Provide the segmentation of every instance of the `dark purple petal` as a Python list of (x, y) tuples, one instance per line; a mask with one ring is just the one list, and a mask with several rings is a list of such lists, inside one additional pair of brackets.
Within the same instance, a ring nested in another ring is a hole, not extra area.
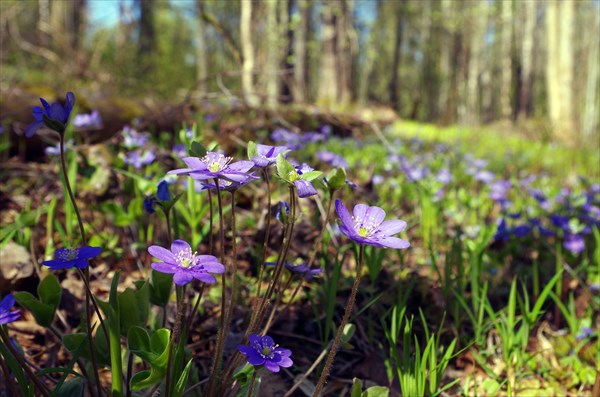
[(50, 109), (50, 105), (44, 98), (40, 98), (40, 102), (41, 102), (45, 110), (48, 111)]
[(380, 239), (377, 241), (383, 246), (388, 248), (403, 249), (410, 247), (410, 243), (408, 241), (400, 239), (401, 238), (391, 237), (388, 237)]
[(264, 336), (263, 336), (261, 341), (263, 346), (266, 347), (271, 347), (275, 345), (274, 341), (270, 336), (266, 335)]
[(255, 351), (252, 347), (245, 345), (241, 345), (241, 344), (237, 346), (237, 348), (242, 354), (247, 355), (254, 353), (255, 353)]
[(25, 131), (25, 135), (27, 138), (31, 138), (35, 133), (36, 131), (44, 126), (44, 123), (41, 121), (37, 121), (28, 125), (28, 126)]
[(180, 268), (174, 275), (173, 280), (176, 285), (181, 286), (185, 285), (192, 281), (193, 277), (194, 278), (192, 273), (186, 270), (184, 270)]
[(56, 259), (54, 260), (49, 260), (42, 262), (42, 265), (46, 266), (53, 270), (61, 268), (60, 266), (64, 263), (62, 260), (58, 260)]
[(9, 323), (17, 320), (20, 316), (20, 310), (14, 310), (16, 311), (12, 311), (5, 313), (0, 313), (0, 325)]
[(70, 114), (75, 104), (75, 95), (71, 92), (67, 92), (66, 97), (66, 103), (65, 110), (67, 114), (67, 119)]
[(67, 120), (66, 119), (66, 115), (64, 109), (60, 103), (53, 103), (50, 108), (47, 112), (48, 116), (52, 119), (60, 122), (64, 124)]
[(148, 252), (153, 256), (165, 262), (169, 263), (174, 264), (178, 263), (177, 259), (173, 254), (172, 252), (164, 248), (159, 246), (153, 245), (148, 248)]
[(89, 260), (84, 258), (79, 258), (73, 261), (74, 267), (81, 269), (86, 268), (88, 265), (89, 267)]
[(253, 351), (248, 354), (247, 355), (247, 362), (251, 364), (256, 366), (265, 364), (266, 363), (266, 359), (259, 354), (259, 353), (254, 350), (251, 350)]
[(97, 256), (102, 252), (102, 248), (100, 247), (82, 246), (79, 250), (78, 254), (78, 258), (85, 259), (87, 259), (92, 258)]
[(381, 223), (379, 230), (384, 234), (390, 236), (398, 233), (404, 231), (407, 225), (408, 224), (404, 221), (400, 220), (389, 220)]
[(0, 302), (0, 312), (8, 311), (9, 309), (13, 307), (16, 301), (16, 300), (12, 294), (7, 294)]
[(174, 240), (171, 245), (171, 251), (173, 255), (177, 257), (182, 256), (191, 259), (192, 255), (192, 250), (190, 244), (183, 240)]
[(151, 264), (151, 267), (155, 270), (159, 272), (169, 274), (173, 274), (180, 270), (180, 267), (174, 264), (173, 264), (166, 262), (156, 262)]
[(37, 121), (42, 121), (43, 123), (43, 116), (45, 113), (45, 111), (38, 106), (35, 106), (33, 109), (32, 114)]
[(294, 181), (294, 185), (296, 186), (298, 193), (299, 198), (304, 198), (312, 196), (317, 194), (317, 192), (313, 185), (308, 181), (299, 179), (299, 180)]

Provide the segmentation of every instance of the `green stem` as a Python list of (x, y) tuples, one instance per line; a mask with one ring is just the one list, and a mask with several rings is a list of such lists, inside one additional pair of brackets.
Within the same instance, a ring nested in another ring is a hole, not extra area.
[(335, 355), (340, 344), (344, 329), (348, 321), (352, 311), (360, 283), (363, 258), (364, 245), (359, 245), (359, 255), (357, 267), (357, 272), (351, 294), (348, 300), (342, 321), (338, 329), (326, 361), (325, 365), (313, 394), (313, 397), (319, 397), (322, 389), (331, 369)]
[(112, 397), (121, 397), (123, 394), (123, 373), (121, 352), (120, 333), (120, 317), (118, 311), (118, 301), (117, 299), (116, 312), (115, 314), (112, 303), (109, 309), (112, 313), (109, 326), (109, 343), (111, 367), (111, 375)]

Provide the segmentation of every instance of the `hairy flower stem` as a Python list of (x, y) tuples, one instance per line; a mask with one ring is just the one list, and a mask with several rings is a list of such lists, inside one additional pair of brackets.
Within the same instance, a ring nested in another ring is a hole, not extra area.
[(235, 191), (231, 190), (231, 206), (232, 228), (232, 291), (227, 312), (227, 316), (225, 322), (226, 329), (230, 324), (233, 311), (234, 307), (236, 291), (237, 283), (237, 256), (236, 233), (235, 203)]
[(257, 293), (257, 297), (260, 297), (261, 293), (261, 289), (262, 285), (266, 259), (268, 250), (267, 249), (269, 241), (270, 233), (271, 219), (272, 215), (271, 210), (271, 201), (270, 184), (268, 175), (267, 168), (263, 168), (263, 175), (266, 183), (268, 204), (267, 207), (267, 218), (265, 230), (265, 238), (263, 246), (263, 252), (262, 261), (260, 265), (260, 270), (258, 280)]
[[(222, 285), (221, 304), (221, 312), (219, 328), (217, 335), (217, 344), (214, 358), (212, 371), (210, 376), (206, 394), (208, 396), (212, 396), (215, 382), (218, 377), (224, 344), (224, 340), (227, 333), (225, 321), (227, 316), (226, 311), (226, 271), (221, 276)], [(224, 265), (224, 228), (223, 209), (220, 186), (218, 178), (215, 178), (214, 181), (217, 192), (217, 199), (219, 215), (220, 262)]]
[(334, 192), (330, 192), (326, 215), (324, 221), (323, 219), (323, 224), (314, 246), (314, 249), (308, 262), (308, 267), (311, 267), (316, 257), (318, 252), (322, 249), (322, 242), (324, 233), (327, 228), (332, 209), (333, 199)]
[(174, 371), (173, 356), (173, 352), (175, 344), (178, 343), (179, 335), (183, 324), (182, 323), (183, 315), (185, 308), (184, 300), (185, 294), (185, 286), (181, 287), (177, 286), (176, 288), (178, 297), (177, 304), (177, 313), (176, 318), (171, 335), (171, 338), (169, 346), (169, 351), (167, 368), (165, 389), (165, 393), (167, 397), (171, 396), (171, 382), (172, 372)]
[(213, 238), (213, 232), (212, 234), (213, 226), (213, 214), (214, 216), (213, 207), (212, 193), (209, 189), (208, 191), (209, 211), (209, 233), (208, 231), (209, 239), (209, 252), (212, 256), (216, 253), (212, 250), (214, 249)]
[(189, 334), (193, 320), (193, 318), (197, 312), (200, 303), (205, 287), (205, 283), (201, 283), (200, 292), (199, 290), (198, 295), (194, 304), (186, 325), (185, 330), (185, 335), (189, 335)]
[(10, 341), (9, 337), (2, 326), (0, 326), (0, 337), (6, 347), (12, 355), (19, 363), (23, 369), (27, 374), (27, 376), (31, 379), (35, 386), (40, 392), (42, 396), (48, 397), (50, 396), (50, 392), (45, 384), (40, 381), (38, 377), (34, 374), (29, 366), (25, 361), (18, 351), (14, 348)]
[(172, 235), (170, 217), (170, 212), (168, 211), (164, 211), (165, 216), (166, 220), (167, 228), (168, 244), (170, 244), (173, 242)]
[(276, 300), (271, 311), (270, 315), (264, 328), (260, 335), (263, 336), (267, 333), (272, 323), (276, 313), (278, 307), (281, 303), (285, 292), (291, 284), (293, 277), (291, 274), (284, 286), (280, 289), (276, 295)]
[(248, 388), (246, 396), (249, 397), (253, 397), (254, 393), (254, 388), (256, 380), (258, 370), (255, 368), (250, 382), (248, 386)]
[[(286, 256), (289, 249), (291, 239), (293, 231), (296, 214), (295, 190), (293, 186), (290, 186), (290, 210), (291, 214), (290, 221), (286, 226), (284, 231), (283, 240), (280, 248), (276, 265), (275, 274), (268, 288), (264, 298), (260, 302), (258, 309), (254, 311), (249, 324), (242, 341), (244, 344), (248, 339), (249, 335), (259, 329), (264, 317), (267, 303), (270, 299), (273, 287), (277, 282), (284, 266)], [(238, 367), (241, 363), (241, 354), (237, 349), (230, 359), (224, 374), (223, 379), (228, 379), (234, 369)], [(221, 389), (224, 383), (221, 382)], [(209, 396), (212, 394), (206, 394)]]
[[(89, 324), (91, 320), (91, 309), (90, 300), (94, 303), (95, 310), (98, 311), (98, 309), (89, 286), (90, 279), (89, 274), (89, 269), (86, 267), (83, 277), (86, 288), (86, 317), (88, 322), (88, 326), (86, 327), (94, 374), (94, 377), (98, 391), (98, 395), (102, 396), (102, 389), (98, 374), (98, 368), (93, 344), (91, 324)], [(71, 186), (68, 174), (66, 161), (65, 150), (64, 133), (59, 133), (61, 167), (67, 192), (74, 209), (77, 218), (83, 245), (87, 245), (87, 241), (83, 223)], [(101, 316), (99, 316), (100, 321), (107, 336), (106, 330)]]
[[(288, 301), (276, 316), (274, 316), (276, 307), (280, 303), (276, 303), (273, 311), (261, 335), (265, 336), (270, 328), (271, 324), (279, 318), (289, 307), (294, 300), (296, 296), (300, 290), (303, 284), (303, 280), (301, 277), (289, 300)], [(287, 287), (283, 290), (287, 289)]]
[(320, 376), (318, 383), (313, 393), (313, 397), (319, 397), (322, 389), (328, 376), (332, 366), (334, 358), (340, 345), (344, 329), (348, 321), (352, 311), (360, 283), (363, 258), (364, 245), (359, 245), (359, 254), (355, 280), (353, 285), (351, 294), (348, 300), (342, 321), (338, 329), (326, 361), (323, 371)]

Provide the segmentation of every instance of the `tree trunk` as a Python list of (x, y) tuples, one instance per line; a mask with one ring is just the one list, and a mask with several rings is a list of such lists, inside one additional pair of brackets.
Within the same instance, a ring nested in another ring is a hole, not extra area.
[(449, 101), (449, 92), (451, 76), (450, 59), (450, 51), (452, 47), (452, 41), (454, 29), (450, 23), (453, 19), (453, 9), (451, 0), (441, 0), (441, 13), (442, 19), (440, 23), (442, 31), (442, 35), (439, 39), (441, 40), (440, 57), (440, 74), (441, 78), (440, 82), (438, 102), (438, 108), (441, 113), (441, 120), (445, 125), (448, 121)]
[(277, 105), (278, 87), (279, 75), (278, 77), (279, 55), (279, 27), (277, 21), (277, 2), (268, 0), (264, 3), (266, 7), (266, 57), (265, 61), (266, 107), (273, 110)]
[(139, 8), (140, 12), (139, 27), (138, 54), (143, 57), (151, 54), (155, 49), (156, 43), (155, 38), (154, 15), (155, 0), (139, 0)]
[(258, 103), (254, 93), (253, 72), (254, 74), (254, 49), (252, 41), (251, 27), (252, 23), (252, 1), (241, 1), (240, 26), (242, 55), (243, 59), (242, 64), (242, 74), (241, 78), (242, 82), (242, 90), (245, 101), (250, 106), (254, 106)]
[(207, 92), (208, 66), (208, 54), (206, 38), (205, 23), (203, 18), (204, 0), (196, 0), (197, 24), (198, 31), (196, 53), (196, 73), (197, 89), (201, 95)]
[(500, 2), (501, 6), (501, 41), (500, 45), (501, 69), (500, 68), (501, 74), (500, 78), (501, 82), (500, 97), (501, 118), (506, 119), (511, 119), (512, 113), (511, 99), (512, 65), (511, 47), (512, 45), (512, 30), (513, 26), (512, 21), (512, 13), (513, 0), (503, 0)]
[(300, 19), (295, 32), (294, 51), (294, 74), (293, 97), (295, 102), (305, 102), (307, 99), (308, 75), (307, 70), (307, 53), (308, 31), (312, 9), (312, 3), (308, 0), (299, 0), (298, 4)]
[(536, 1), (525, 1), (517, 4), (522, 9), (523, 21), (522, 47), (521, 50), (521, 83), (518, 116), (519, 119), (525, 119), (530, 116), (531, 108), (531, 95), (533, 83), (533, 59), (534, 53), (533, 48), (536, 20)]
[(585, 101), (583, 107), (581, 126), (582, 141), (596, 147), (600, 144), (599, 140), (600, 130), (599, 132), (600, 104), (600, 73), (598, 60), (600, 56), (600, 45), (599, 41), (600, 33), (600, 19), (598, 14), (591, 14), (588, 33), (588, 52), (587, 73), (585, 87)]
[(573, 10), (575, 2), (567, 1), (550, 0), (546, 12), (546, 27), (548, 54), (546, 77), (549, 117), (556, 136), (563, 140), (569, 140), (574, 129), (572, 103), (573, 61), (573, 49), (572, 44), (574, 15)]
[(322, 105), (329, 106), (336, 102), (338, 91), (338, 83), (336, 67), (337, 37), (336, 39), (336, 14), (334, 10), (336, 3), (334, 0), (324, 0), (322, 7), (322, 39), (321, 68), (320, 79), (318, 87), (318, 98), (317, 102)]
[(395, 10), (396, 18), (395, 33), (394, 50), (391, 74), (391, 79), (389, 85), (389, 96), (390, 106), (400, 114), (401, 110), (401, 103), (399, 95), (399, 78), (403, 37), (404, 0), (394, 4), (396, 4)]
[(485, 40), (484, 36), (487, 19), (487, 6), (486, 2), (476, 2), (471, 4), (470, 21), (470, 43), (468, 63), (466, 95), (466, 111), (464, 115), (464, 122), (471, 124), (479, 124), (481, 121), (480, 98), (479, 91), (479, 78), (482, 72)]
[(346, 104), (350, 102), (352, 98), (351, 89), (352, 51), (352, 45), (350, 37), (353, 30), (352, 23), (352, 0), (342, 0), (338, 2), (339, 10), (335, 25), (336, 32), (335, 36), (338, 41), (336, 56), (336, 65), (338, 81), (337, 86), (338, 86), (337, 101), (341, 104)]

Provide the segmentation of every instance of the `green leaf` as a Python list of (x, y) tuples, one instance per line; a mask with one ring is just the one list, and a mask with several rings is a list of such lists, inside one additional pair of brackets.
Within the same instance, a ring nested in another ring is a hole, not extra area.
[(291, 175), (297, 175), (297, 173), (292, 165), (286, 160), (282, 154), (279, 154), (276, 159), (276, 164), (277, 172), (280, 178), (289, 183), (294, 183), (290, 178)]
[(118, 296), (121, 325), (120, 330), (122, 335), (127, 335), (129, 330), (132, 326), (144, 326), (147, 322), (149, 314), (149, 282), (145, 282), (136, 290), (128, 288)]
[(327, 186), (329, 190), (334, 191), (341, 189), (344, 185), (347, 177), (346, 172), (344, 168), (337, 168), (328, 173), (327, 178)]
[(362, 393), (361, 397), (388, 397), (389, 395), (389, 390), (387, 387), (381, 386), (372, 386)]
[(190, 359), (184, 369), (175, 387), (175, 389), (173, 395), (175, 397), (182, 397), (185, 390), (185, 388), (193, 360), (194, 359)]
[(170, 338), (170, 330), (162, 328), (155, 331), (150, 340), (150, 347), (152, 352), (158, 355), (156, 359), (150, 362), (154, 366), (162, 367), (166, 367), (168, 359), (168, 350)]
[(38, 286), (37, 291), (41, 301), (46, 304), (52, 305), (56, 308), (60, 304), (62, 289), (58, 280), (56, 276), (52, 273), (50, 273), (42, 280)]
[(353, 378), (353, 382), (351, 392), (351, 396), (349, 397), (361, 397), (362, 395), (362, 382), (361, 380), (357, 378)]
[(300, 175), (300, 179), (310, 181), (312, 181), (320, 177), (323, 173), (320, 171), (310, 171)]
[(139, 356), (143, 358), (140, 354), (149, 353), (151, 352), (150, 345), (150, 336), (147, 330), (141, 327), (137, 326), (132, 326), (129, 330), (127, 335), (128, 347), (130, 351)]
[(44, 327), (47, 327), (51, 325), (54, 319), (56, 307), (53, 305), (41, 302), (28, 292), (15, 292), (13, 295), (19, 304), (31, 312), (38, 324)]
[(256, 157), (258, 154), (257, 150), (257, 146), (255, 142), (253, 141), (249, 141), (247, 147), (247, 149), (248, 159), (252, 160), (252, 158)]
[(56, 397), (80, 397), (84, 395), (85, 383), (84, 379), (80, 378), (76, 378), (63, 383), (62, 386), (57, 390)]
[(199, 142), (194, 140), (191, 144), (190, 150), (190, 154), (193, 156), (198, 157), (202, 157), (206, 156), (207, 152), (207, 151), (206, 147)]
[(158, 306), (163, 307), (168, 303), (173, 283), (173, 275), (169, 274), (162, 273), (152, 270), (151, 274), (150, 293), (150, 302)]

